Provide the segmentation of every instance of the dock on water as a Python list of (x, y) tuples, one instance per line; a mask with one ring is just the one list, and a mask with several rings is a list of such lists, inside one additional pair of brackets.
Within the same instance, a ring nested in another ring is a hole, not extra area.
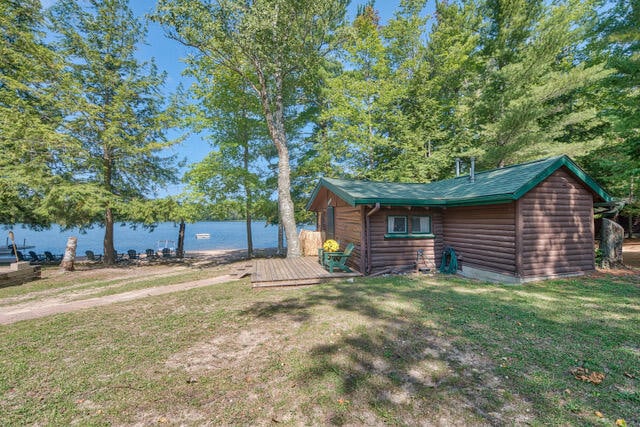
[(362, 276), (361, 272), (354, 271), (350, 272), (336, 271), (330, 273), (321, 266), (318, 262), (317, 257), (301, 257), (290, 259), (286, 258), (254, 259), (254, 269), (250, 279), (253, 287), (287, 286), (308, 285), (323, 283), (339, 279), (358, 277)]

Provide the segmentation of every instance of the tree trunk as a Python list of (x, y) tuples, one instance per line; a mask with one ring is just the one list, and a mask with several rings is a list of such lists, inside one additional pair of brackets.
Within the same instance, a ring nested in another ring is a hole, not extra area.
[(246, 225), (247, 239), (247, 256), (249, 259), (253, 258), (254, 250), (253, 252), (252, 233), (252, 218), (251, 213), (249, 209), (250, 202), (248, 200), (247, 203)]
[(116, 260), (116, 255), (114, 247), (114, 226), (113, 213), (111, 208), (107, 206), (105, 214), (105, 233), (103, 245), (103, 261), (105, 265), (111, 265), (115, 264)]
[(283, 150), (287, 150), (286, 155), (280, 156), (278, 164), (279, 165), (278, 184), (278, 201), (279, 205), (280, 221), (284, 229), (287, 245), (287, 258), (291, 258), (300, 257), (300, 247), (295, 218), (294, 206), (290, 191), (290, 171), (288, 151), (284, 145)]
[[(243, 154), (244, 178), (245, 200), (245, 214), (246, 222), (247, 244), (247, 256), (250, 260), (253, 256), (254, 252), (253, 253), (252, 231), (251, 227), (252, 223), (252, 190), (250, 181), (247, 176), (249, 172), (249, 138), (245, 128), (242, 137), (243, 137), (244, 149)], [(246, 112), (244, 112), (245, 118), (246, 116)]]
[(184, 248), (185, 228), (186, 228), (184, 220), (182, 218), (179, 227), (178, 244), (176, 253), (176, 257), (179, 258), (183, 258), (184, 256)]
[(281, 223), (279, 223), (278, 226), (278, 241), (277, 254), (280, 255), (284, 253), (284, 244), (283, 227)]
[(282, 75), (278, 72), (274, 73), (275, 86), (273, 102), (269, 97), (267, 90), (267, 83), (260, 69), (258, 75), (260, 86), (258, 90), (269, 133), (276, 147), (278, 155), (278, 202), (280, 222), (284, 228), (287, 241), (287, 258), (294, 258), (300, 257), (301, 253), (296, 224), (294, 206), (291, 193), (289, 153), (284, 122), (283, 81)]
[(69, 237), (67, 242), (65, 252), (61, 264), (61, 269), (65, 271), (74, 271), (75, 269), (74, 265), (76, 253), (77, 243), (77, 237)]
[[(103, 263), (106, 265), (111, 265), (115, 264), (117, 255), (114, 246), (114, 221), (112, 208), (107, 205), (105, 213), (105, 233), (103, 245)], [(104, 143), (103, 152), (104, 176), (105, 189), (110, 193), (113, 193), (112, 188), (112, 156), (108, 144)]]

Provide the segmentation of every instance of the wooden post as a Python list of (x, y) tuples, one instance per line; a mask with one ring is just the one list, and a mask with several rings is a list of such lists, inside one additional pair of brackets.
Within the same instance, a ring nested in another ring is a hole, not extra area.
[(75, 269), (74, 265), (76, 253), (77, 243), (77, 237), (69, 237), (67, 243), (63, 259), (61, 263), (61, 269), (65, 271), (74, 271)]
[(13, 249), (14, 254), (16, 258), (16, 263), (19, 262), (19, 258), (17, 253), (17, 249), (15, 244), (14, 235), (13, 231), (9, 231), (8, 235), (12, 243)]

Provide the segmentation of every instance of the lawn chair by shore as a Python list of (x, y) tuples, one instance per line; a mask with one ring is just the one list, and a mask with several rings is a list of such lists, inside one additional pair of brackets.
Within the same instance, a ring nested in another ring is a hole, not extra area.
[(146, 252), (146, 259), (150, 260), (154, 260), (158, 258), (158, 257), (154, 249), (149, 249), (151, 248), (147, 249), (146, 248), (145, 254)]
[(118, 253), (117, 250), (114, 250), (113, 255), (114, 253), (114, 259), (116, 263), (118, 263), (124, 261), (125, 261), (124, 254), (125, 253)]
[(139, 255), (138, 254), (135, 250), (131, 249), (127, 251), (129, 261), (130, 260), (137, 260), (139, 259)]
[(62, 255), (58, 256), (53, 255), (50, 251), (44, 251), (45, 261), (46, 263), (51, 264), (58, 264), (60, 263), (62, 259)]
[(35, 252), (33, 251), (29, 251), (30, 261), (31, 264), (41, 264), (45, 262), (46, 260), (44, 257), (40, 256)]
[(93, 251), (89, 250), (88, 250), (84, 252), (88, 261), (99, 262), (103, 261), (102, 260), (102, 255), (96, 255)]

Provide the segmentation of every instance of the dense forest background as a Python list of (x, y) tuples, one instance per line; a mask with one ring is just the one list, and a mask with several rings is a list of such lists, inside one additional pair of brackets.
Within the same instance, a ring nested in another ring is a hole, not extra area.
[[(162, 220), (191, 221), (208, 218), (266, 218), (275, 223), (291, 221), (281, 198), (291, 195), (297, 221), (310, 220), (303, 204), (320, 176), (424, 183), (453, 176), (455, 158), (477, 158), (479, 171), (567, 153), (616, 197), (626, 201), (624, 215), (640, 214), (640, 1), (561, 0), (553, 2), (539, 0), (401, 1), (393, 17), (382, 25), (374, 1), (360, 5), (354, 18), (346, 19), (347, 1), (236, 1), (161, 0), (149, 18), (165, 27), (166, 35), (186, 45), (191, 53), (183, 61), (193, 84), (168, 96), (162, 92), (166, 76), (151, 62), (138, 61), (136, 51), (146, 32), (142, 18), (133, 15), (126, 0), (88, 1), (61, 0), (45, 11), (37, 0), (6, 0), (0, 3), (0, 224), (25, 223), (35, 227), (108, 225), (118, 221), (149, 224)], [(211, 151), (201, 163), (183, 164), (166, 150), (181, 140), (167, 138), (170, 129), (205, 133)], [(186, 184), (184, 194), (158, 198), (163, 187), (182, 179)], [(105, 255), (113, 245), (105, 243)]]

